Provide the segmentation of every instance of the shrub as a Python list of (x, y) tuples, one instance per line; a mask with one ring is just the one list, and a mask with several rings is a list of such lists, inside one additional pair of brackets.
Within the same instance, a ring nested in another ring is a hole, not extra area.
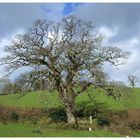
[(66, 122), (67, 121), (67, 117), (65, 111), (65, 109), (64, 108), (59, 106), (60, 107), (54, 108), (49, 109), (49, 112), (48, 117), (50, 117), (52, 121), (57, 123), (62, 122)]
[(9, 119), (12, 121), (18, 121), (19, 119), (19, 115), (14, 111), (12, 111), (9, 115)]
[(33, 129), (32, 132), (35, 133), (42, 134), (42, 131), (38, 129)]
[(84, 115), (87, 116), (93, 116), (93, 118), (97, 118), (98, 117), (101, 112), (102, 114), (102, 108), (100, 108), (96, 105), (90, 104), (89, 105), (88, 104), (84, 110)]
[(93, 116), (93, 118), (97, 118), (102, 115), (103, 115), (108, 112), (108, 111), (104, 103), (98, 103), (95, 101), (90, 102), (92, 101), (88, 102), (82, 102), (77, 104), (76, 109), (76, 116), (78, 117), (82, 117)]
[(32, 124), (36, 125), (39, 119), (39, 117), (37, 116), (31, 116), (29, 120), (29, 122), (30, 120)]
[(134, 130), (139, 130), (140, 128), (140, 121), (134, 121), (129, 123), (129, 127)]
[(105, 117), (100, 117), (98, 118), (97, 119), (97, 124), (101, 126), (109, 126), (111, 121), (109, 121), (111, 120)]
[(75, 112), (77, 117), (85, 117), (84, 111), (86, 106), (87, 102), (79, 102), (81, 103), (77, 103), (76, 106), (76, 112)]
[(52, 123), (52, 122), (51, 118), (45, 117), (41, 118), (38, 122), (38, 125), (41, 127), (46, 127)]
[(4, 116), (0, 115), (0, 122), (4, 124), (7, 124), (7, 116)]

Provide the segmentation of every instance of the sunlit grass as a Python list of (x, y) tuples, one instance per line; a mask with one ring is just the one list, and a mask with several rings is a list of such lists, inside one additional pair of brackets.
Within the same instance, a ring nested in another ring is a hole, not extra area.
[[(19, 94), (4, 95), (0, 96), (0, 104), (3, 105), (21, 107), (42, 107), (49, 108), (58, 106), (62, 104), (59, 99), (57, 92), (54, 92), (44, 91), (42, 92), (32, 92), (26, 93), (23, 97), (19, 98), (17, 98), (21, 95)], [(88, 95), (86, 92), (80, 95), (76, 98), (76, 103), (85, 101), (89, 101), (94, 102), (95, 99), (98, 102), (103, 103), (110, 109), (118, 110), (128, 108), (140, 108), (140, 88), (135, 88), (131, 91), (134, 91), (130, 94), (132, 94), (131, 98), (129, 100), (129, 104), (126, 106), (123, 104), (128, 102), (126, 100), (120, 101), (116, 101), (111, 97), (106, 96), (105, 93), (97, 91), (94, 91), (93, 89), (89, 91), (90, 95), (92, 95), (93, 99), (92, 97), (93, 100), (89, 99)]]

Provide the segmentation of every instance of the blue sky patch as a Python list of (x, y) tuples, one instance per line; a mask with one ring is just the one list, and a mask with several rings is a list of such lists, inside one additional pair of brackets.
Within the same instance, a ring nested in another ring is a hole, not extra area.
[(75, 9), (75, 8), (81, 4), (82, 3), (67, 3), (67, 5), (66, 3), (63, 11), (63, 15), (67, 15), (72, 13)]

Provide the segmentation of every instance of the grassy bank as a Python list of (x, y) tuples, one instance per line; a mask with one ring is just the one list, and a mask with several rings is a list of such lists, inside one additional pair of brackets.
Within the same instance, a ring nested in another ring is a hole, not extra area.
[[(26, 94), (22, 97), (20, 97), (20, 94), (6, 95), (4, 95), (0, 96), (0, 104), (3, 105), (19, 107), (44, 107), (48, 108), (55, 107), (61, 104), (58, 96), (57, 92), (52, 92), (45, 91), (41, 92), (36, 92), (24, 93)], [(92, 98), (98, 102), (100, 102), (106, 104), (107, 107), (108, 105), (108, 108), (118, 110), (128, 108), (140, 108), (140, 101), (139, 103), (140, 97), (140, 88), (134, 88), (132, 93), (131, 100), (130, 98), (128, 104), (126, 100), (125, 100), (122, 102), (118, 101), (120, 102), (115, 101), (112, 97), (107, 97), (104, 92), (99, 92), (92, 90), (90, 90), (90, 94), (94, 97)], [(83, 93), (76, 98), (76, 102), (78, 103), (79, 102), (86, 101), (90, 100), (87, 94), (88, 93)], [(126, 104), (127, 104), (127, 106), (123, 105)]]

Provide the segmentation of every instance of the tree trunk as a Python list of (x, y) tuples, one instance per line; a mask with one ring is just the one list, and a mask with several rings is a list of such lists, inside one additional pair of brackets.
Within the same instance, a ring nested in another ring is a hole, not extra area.
[(75, 105), (74, 101), (75, 103), (75, 98), (72, 93), (68, 94), (70, 93), (67, 93), (67, 98), (66, 96), (65, 100), (63, 100), (64, 105), (66, 110), (67, 119), (67, 123), (71, 126), (76, 127), (78, 126), (77, 121), (75, 114)]
[(73, 109), (66, 108), (67, 122), (70, 126), (75, 126), (77, 123), (76, 118), (73, 111), (71, 110)]
[(75, 97), (73, 93), (71, 92), (67, 92), (69, 91), (65, 92), (65, 94), (63, 91), (63, 95), (61, 92), (61, 99), (65, 108), (66, 112), (67, 119), (67, 123), (71, 126), (76, 126), (77, 124), (77, 120), (75, 114), (75, 106), (74, 108), (75, 104), (74, 101), (75, 103)]
[(69, 83), (69, 86), (65, 87), (59, 82), (57, 82), (57, 89), (59, 93), (59, 96), (61, 100), (62, 101), (66, 111), (67, 118), (67, 122), (69, 126), (76, 127), (78, 126), (76, 117), (75, 116), (75, 110), (74, 106), (75, 98), (77, 96), (75, 96), (73, 91)]

